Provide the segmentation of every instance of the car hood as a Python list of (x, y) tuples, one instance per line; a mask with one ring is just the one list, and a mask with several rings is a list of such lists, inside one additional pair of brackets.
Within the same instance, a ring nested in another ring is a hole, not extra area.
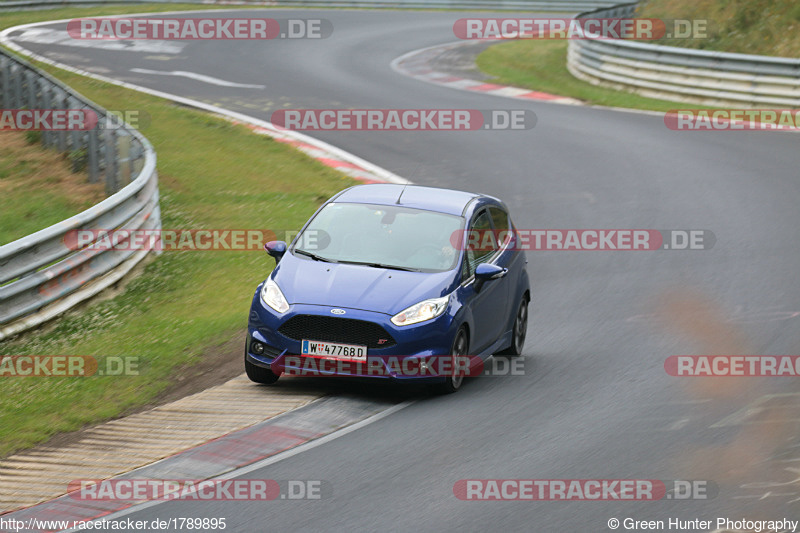
[(298, 258), (287, 252), (276, 268), (273, 277), (290, 304), (306, 304), (367, 310), (393, 315), (420, 301), (441, 296), (454, 284), (456, 272), (430, 273), (409, 272), (356, 265), (329, 263)]

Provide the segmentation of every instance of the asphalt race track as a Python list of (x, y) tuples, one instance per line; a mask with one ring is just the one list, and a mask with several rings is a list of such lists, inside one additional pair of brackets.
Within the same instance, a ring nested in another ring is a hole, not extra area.
[[(532, 130), (455, 132), (305, 132), (418, 183), (493, 194), (507, 201), (518, 229), (701, 229), (713, 231), (718, 241), (711, 250), (527, 252), (533, 295), (523, 375), (472, 379), (455, 395), (429, 397), (356, 431), (245, 475), (253, 478), (327, 481), (333, 493), (323, 500), (258, 502), (166, 502), (127, 514), (125, 518), (227, 517), (228, 531), (466, 531), (603, 532), (610, 518), (648, 520), (762, 517), (798, 519), (797, 459), (797, 378), (751, 379), (745, 383), (670, 377), (663, 364), (670, 355), (720, 353), (782, 355), (800, 351), (800, 286), (798, 282), (800, 210), (800, 138), (793, 134), (758, 132), (675, 132), (664, 126), (663, 116), (509, 99), (434, 86), (399, 74), (389, 64), (411, 50), (454, 41), (452, 23), (466, 13), (338, 10), (253, 10), (229, 16), (323, 18), (333, 22), (333, 36), (323, 40), (180, 42), (179, 49), (133, 52), (16, 40), (22, 47), (64, 63), (138, 85), (215, 104), (265, 120), (278, 108), (532, 109), (539, 119)], [(711, 500), (640, 502), (461, 502), (452, 491), (458, 479), (707, 479), (719, 485), (719, 494)], [(143, 74), (131, 69), (190, 72), (256, 88), (217, 85), (186, 76)], [(777, 398), (789, 403), (772, 411), (768, 421), (756, 419), (748, 409)]]

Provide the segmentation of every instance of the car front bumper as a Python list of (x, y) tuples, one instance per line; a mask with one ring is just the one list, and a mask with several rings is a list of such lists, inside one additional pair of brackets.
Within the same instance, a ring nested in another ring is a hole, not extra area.
[[(388, 379), (397, 381), (432, 382), (442, 382), (450, 369), (459, 364), (451, 361), (450, 352), (458, 325), (448, 310), (437, 318), (416, 324), (400, 327), (393, 324), (387, 314), (356, 309), (344, 308), (347, 319), (364, 321), (380, 325), (396, 343), (385, 348), (368, 347), (366, 362), (357, 362), (300, 355), (302, 351), (302, 339), (290, 338), (279, 331), (280, 327), (295, 316), (310, 315), (328, 318), (332, 316), (330, 307), (305, 304), (292, 304), (286, 313), (279, 314), (264, 304), (260, 297), (260, 287), (253, 297), (249, 318), (246, 351), (246, 358), (252, 364), (271, 369), (274, 373), (299, 376), (331, 376)], [(308, 337), (308, 340), (360, 344), (355, 342)], [(254, 343), (262, 343), (260, 354), (253, 351)]]

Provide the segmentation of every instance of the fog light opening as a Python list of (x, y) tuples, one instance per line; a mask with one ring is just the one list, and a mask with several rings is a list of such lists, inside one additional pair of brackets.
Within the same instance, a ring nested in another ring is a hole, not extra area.
[(265, 352), (266, 346), (262, 343), (258, 341), (253, 341), (251, 344), (251, 352), (256, 355), (261, 355)]

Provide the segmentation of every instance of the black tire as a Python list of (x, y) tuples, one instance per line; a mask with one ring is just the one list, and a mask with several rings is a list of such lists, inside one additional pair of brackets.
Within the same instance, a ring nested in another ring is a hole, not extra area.
[(469, 339), (465, 328), (461, 327), (455, 336), (451, 350), (451, 354), (453, 358), (451, 362), (452, 372), (439, 387), (442, 393), (453, 393), (460, 389), (464, 379), (464, 374), (460, 365), (456, 364), (456, 357), (468, 355), (469, 347)]
[(247, 360), (247, 356), (245, 354), (245, 370), (248, 377), (253, 382), (264, 384), (274, 384), (280, 377), (274, 373), (269, 369), (254, 364)]
[(516, 314), (512, 332), (512, 342), (510, 346), (498, 353), (501, 355), (516, 356), (521, 355), (523, 350), (527, 333), (528, 311), (528, 300), (524, 295)]

